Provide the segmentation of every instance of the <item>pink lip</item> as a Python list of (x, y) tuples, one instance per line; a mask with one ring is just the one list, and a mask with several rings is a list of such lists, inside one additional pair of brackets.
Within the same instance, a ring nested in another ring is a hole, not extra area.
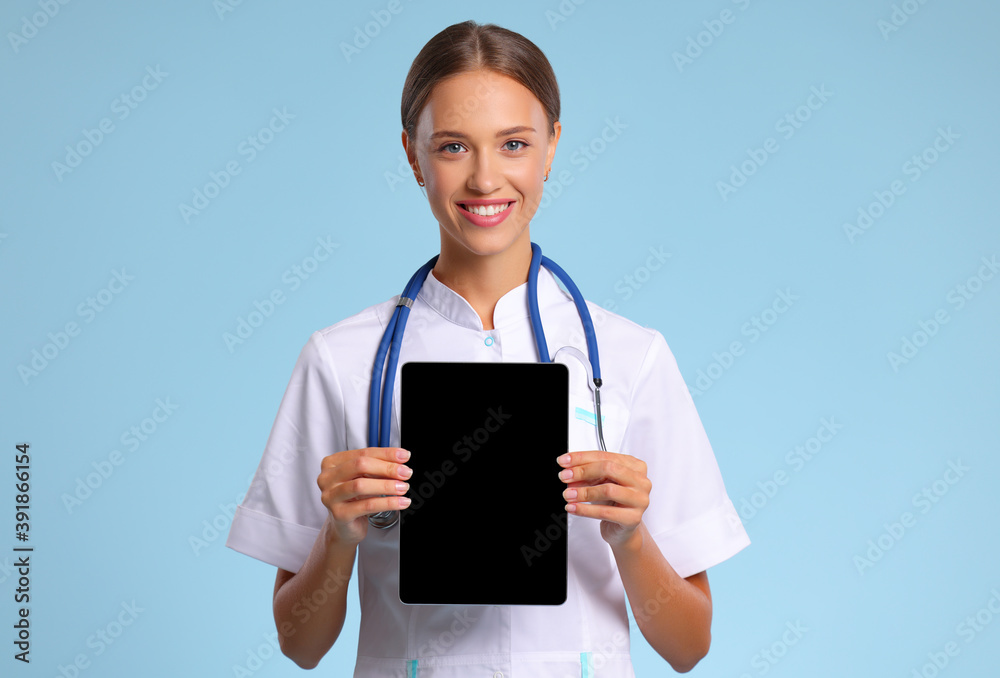
[[(498, 199), (500, 200), (472, 200), (462, 201), (457, 204), (461, 213), (467, 220), (476, 225), (482, 227), (492, 227), (497, 225), (503, 221), (512, 210), (512, 204), (517, 201)], [(477, 215), (462, 207), (463, 204), (477, 206), (503, 204), (512, 203), (504, 211), (492, 216), (483, 216)]]

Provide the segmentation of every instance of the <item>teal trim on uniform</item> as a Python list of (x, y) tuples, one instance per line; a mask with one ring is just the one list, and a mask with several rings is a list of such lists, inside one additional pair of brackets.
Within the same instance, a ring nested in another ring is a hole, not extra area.
[[(596, 417), (595, 413), (580, 407), (576, 407), (575, 412), (576, 418), (587, 422), (596, 427)], [(606, 420), (606, 415), (602, 415), (602, 425)]]
[(590, 662), (590, 652), (581, 652), (581, 656), (582, 678), (591, 678), (592, 674)]
[(417, 678), (417, 668), (418, 660), (414, 659), (409, 661), (407, 669), (407, 678)]

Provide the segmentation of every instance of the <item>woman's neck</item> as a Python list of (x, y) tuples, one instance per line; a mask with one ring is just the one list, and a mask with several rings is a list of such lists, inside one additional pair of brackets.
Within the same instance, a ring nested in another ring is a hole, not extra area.
[(490, 255), (477, 255), (442, 238), (441, 254), (433, 269), (436, 279), (466, 299), (480, 317), (484, 330), (494, 329), (493, 313), (499, 299), (511, 290), (527, 281), (531, 257), (530, 240), (526, 231), (505, 251)]

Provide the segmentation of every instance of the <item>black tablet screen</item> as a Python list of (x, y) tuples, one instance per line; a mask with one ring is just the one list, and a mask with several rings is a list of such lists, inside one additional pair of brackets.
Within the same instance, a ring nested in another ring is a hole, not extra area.
[(560, 363), (467, 363), (411, 362), (401, 366), (401, 446), (412, 453), (407, 465), (415, 471), (409, 480), (411, 505), (399, 513), (399, 598), (405, 604), (561, 605), (566, 600), (568, 516), (562, 494), (565, 488), (556, 458), (568, 451), (568, 369)]

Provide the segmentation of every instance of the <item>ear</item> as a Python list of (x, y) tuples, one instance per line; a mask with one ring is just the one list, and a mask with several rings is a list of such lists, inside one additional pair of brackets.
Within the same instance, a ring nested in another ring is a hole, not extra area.
[(406, 129), (402, 130), (401, 138), (402, 144), (406, 153), (408, 163), (412, 166), (415, 161), (415, 145), (411, 144)]
[(409, 137), (405, 129), (401, 133), (401, 140), (407, 156), (407, 163), (410, 165), (414, 172), (415, 176), (420, 175), (416, 162), (416, 145)]
[(558, 120), (553, 123), (553, 134), (549, 136), (545, 167), (551, 168), (556, 149), (561, 133), (561, 124)]

